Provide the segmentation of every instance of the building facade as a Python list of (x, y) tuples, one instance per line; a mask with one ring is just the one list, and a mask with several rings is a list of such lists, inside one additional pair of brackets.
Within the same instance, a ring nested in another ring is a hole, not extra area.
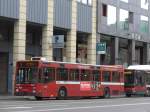
[[(92, 64), (123, 64), (126, 66), (132, 64), (149, 64), (150, 60), (149, 49), (149, 31), (150, 33), (149, 24), (149, 1), (145, 0), (90, 0), (0, 0), (0, 69), (0, 76), (1, 74), (0, 83), (0, 94), (11, 94), (13, 91), (15, 68), (16, 61), (20, 60), (29, 59), (34, 56), (42, 56), (47, 58), (47, 60), (51, 60), (71, 62), (85, 63)], [(100, 42), (106, 42), (106, 54), (96, 54), (96, 43)], [(58, 45), (57, 41), (60, 42), (61, 46)]]

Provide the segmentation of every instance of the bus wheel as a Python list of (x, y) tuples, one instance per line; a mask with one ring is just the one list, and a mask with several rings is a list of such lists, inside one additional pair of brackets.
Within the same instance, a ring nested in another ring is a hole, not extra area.
[(60, 88), (59, 92), (58, 93), (58, 98), (61, 99), (65, 99), (67, 96), (67, 90), (64, 88)]
[(35, 96), (35, 99), (38, 100), (42, 100), (42, 97)]
[(131, 94), (126, 94), (126, 97), (131, 97)]
[(104, 98), (110, 98), (110, 89), (109, 88), (105, 88), (104, 91)]

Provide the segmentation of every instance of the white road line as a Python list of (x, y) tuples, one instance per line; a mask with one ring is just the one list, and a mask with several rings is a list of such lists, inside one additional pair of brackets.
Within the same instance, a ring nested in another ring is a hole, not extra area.
[(109, 105), (97, 106), (93, 106), (83, 107), (79, 107), (65, 108), (51, 109), (35, 110), (21, 111), (16, 111), (19, 112), (30, 112), (28, 111), (33, 112), (41, 112), (54, 111), (68, 110), (73, 110), (86, 109), (99, 108), (105, 108), (118, 107), (131, 106), (145, 105), (149, 105), (150, 103), (136, 103), (134, 104), (127, 104), (113, 105)]
[(0, 110), (11, 109), (29, 109), (33, 107), (8, 107), (6, 108), (0, 108)]
[[(0, 110), (9, 109), (24, 109), (35, 108), (40, 107), (40, 108), (44, 107), (42, 108), (49, 107), (49, 105), (46, 106), (46, 105), (41, 106), (43, 105), (34, 105), (36, 106), (32, 105), (28, 107), (22, 106), (24, 107), (17, 107), (17, 105), (13, 105), (13, 107), (1, 108), (0, 109)], [(51, 107), (64, 106), (68, 106), (66, 105), (50, 105)]]

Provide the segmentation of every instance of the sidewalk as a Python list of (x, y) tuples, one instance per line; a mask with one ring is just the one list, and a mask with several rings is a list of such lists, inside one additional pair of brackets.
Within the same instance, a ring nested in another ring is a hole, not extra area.
[(34, 97), (26, 96), (17, 96), (5, 95), (0, 95), (0, 100), (17, 100), (30, 99), (34, 99)]

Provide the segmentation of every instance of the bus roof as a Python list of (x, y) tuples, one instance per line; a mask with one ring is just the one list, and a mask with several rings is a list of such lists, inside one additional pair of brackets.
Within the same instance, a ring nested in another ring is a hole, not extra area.
[(31, 61), (36, 62), (48, 63), (52, 63), (65, 64), (75, 64), (83, 66), (91, 66), (98, 67), (111, 68), (123, 68), (123, 66), (121, 65), (100, 65), (88, 64), (78, 63), (66, 62), (54, 61), (40, 60), (21, 60), (17, 62), (33, 62)]
[(132, 70), (145, 70), (150, 71), (150, 65), (132, 65), (127, 68), (127, 69)]

